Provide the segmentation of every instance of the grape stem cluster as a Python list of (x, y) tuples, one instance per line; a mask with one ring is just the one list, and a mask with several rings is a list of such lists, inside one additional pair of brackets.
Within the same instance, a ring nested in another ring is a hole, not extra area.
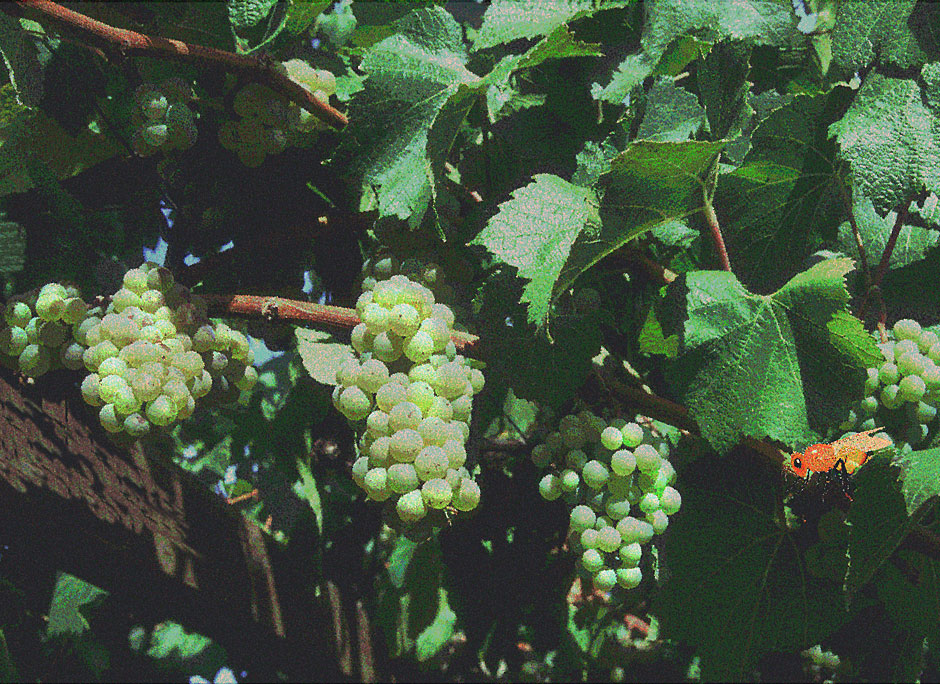
[(117, 50), (121, 56), (136, 54), (174, 59), (212, 68), (221, 68), (235, 73), (244, 74), (280, 93), (324, 121), (336, 127), (343, 127), (349, 122), (344, 114), (314, 96), (300, 85), (275, 69), (274, 63), (259, 57), (239, 55), (226, 51), (173, 39), (143, 34), (131, 30), (114, 27), (48, 0), (16, 0), (16, 2), (0, 4), (0, 10), (13, 14), (24, 8), (40, 13), (45, 19), (76, 32), (90, 43)]

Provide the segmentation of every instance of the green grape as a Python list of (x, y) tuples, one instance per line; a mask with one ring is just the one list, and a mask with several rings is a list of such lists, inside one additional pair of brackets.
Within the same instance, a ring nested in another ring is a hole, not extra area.
[(557, 475), (551, 474), (547, 474), (539, 481), (539, 492), (542, 497), (547, 500), (552, 501), (560, 497), (563, 491), (561, 480)]
[(916, 409), (915, 417), (918, 422), (924, 424), (930, 423), (935, 417), (937, 412), (937, 408), (927, 404), (922, 401), (918, 401)]
[(636, 460), (636, 468), (642, 473), (655, 473), (659, 468), (662, 459), (656, 448), (648, 444), (640, 444), (634, 451), (634, 456)]
[(663, 510), (655, 510), (646, 514), (646, 520), (650, 525), (654, 534), (662, 534), (666, 529), (668, 525), (668, 516)]
[(597, 548), (599, 539), (597, 530), (592, 527), (585, 530), (581, 533), (579, 540), (581, 545), (584, 549)]
[(934, 331), (923, 331), (920, 336), (917, 342), (920, 352), (926, 355), (932, 347), (940, 342), (940, 338)]
[(586, 484), (593, 489), (599, 489), (605, 485), (609, 478), (609, 472), (606, 466), (598, 460), (592, 460), (586, 463), (582, 471), (582, 475)]
[(638, 565), (642, 557), (642, 548), (640, 544), (636, 542), (633, 542), (628, 544), (626, 543), (620, 546), (618, 554), (622, 564), (627, 567), (634, 567)]
[(122, 428), (129, 436), (136, 439), (144, 436), (149, 433), (150, 427), (150, 422), (143, 416), (139, 413), (134, 412), (129, 415), (124, 419)]
[(623, 476), (627, 476), (633, 473), (636, 467), (636, 459), (633, 453), (627, 450), (622, 449), (614, 452), (611, 457), (611, 468), (616, 475)]
[(660, 501), (658, 496), (654, 492), (649, 492), (640, 499), (638, 506), (643, 513), (649, 513), (660, 508)]
[(576, 471), (569, 469), (565, 469), (560, 476), (562, 489), (566, 492), (572, 492), (576, 490), (580, 484), (580, 477)]
[(373, 492), (385, 492), (388, 488), (388, 481), (387, 470), (383, 467), (374, 467), (369, 469), (363, 477), (363, 488), (371, 494)]
[(444, 478), (449, 467), (449, 459), (447, 454), (441, 447), (433, 446), (425, 446), (415, 458), (414, 466), (419, 478), (423, 481)]
[(434, 367), (427, 363), (413, 365), (407, 374), (411, 382), (424, 382), (432, 386), (437, 382), (437, 372)]
[(551, 450), (543, 443), (535, 446), (530, 453), (530, 457), (533, 463), (536, 467), (541, 469), (547, 467), (552, 462), (553, 456)]
[(681, 505), (681, 497), (678, 491), (670, 486), (664, 487), (664, 489), (660, 497), (660, 509), (668, 515), (674, 515), (679, 509)]
[(601, 444), (606, 448), (613, 451), (619, 449), (623, 442), (623, 433), (615, 427), (610, 426), (604, 429), (600, 436)]
[(372, 403), (369, 397), (358, 387), (349, 387), (344, 389), (340, 397), (341, 410), (346, 417), (353, 421), (362, 420), (367, 417), (372, 407)]
[(389, 374), (389, 370), (385, 363), (377, 359), (369, 359), (364, 362), (360, 368), (356, 384), (364, 391), (370, 393), (375, 393), (388, 382)]
[(605, 511), (610, 518), (617, 521), (630, 515), (631, 504), (626, 498), (610, 496), (605, 503)]
[(36, 303), (36, 312), (39, 317), (45, 321), (55, 321), (60, 319), (65, 308), (65, 299), (57, 293), (52, 293), (44, 294), (40, 293)]
[(84, 347), (76, 342), (73, 342), (61, 347), (60, 351), (59, 360), (64, 367), (70, 370), (79, 370), (84, 368), (84, 364), (82, 359)]
[(11, 302), (7, 304), (4, 315), (4, 319), (9, 326), (14, 327), (24, 328), (29, 322), (33, 316), (30, 308), (25, 302)]
[(151, 121), (157, 121), (162, 119), (165, 115), (169, 104), (166, 96), (158, 91), (149, 91), (142, 96), (138, 101), (142, 112), (147, 119)]
[(449, 439), (444, 442), (442, 448), (448, 459), (449, 467), (456, 469), (462, 467), (466, 463), (467, 457), (466, 450), (461, 440)]
[[(389, 326), (392, 331), (403, 338), (407, 338), (417, 334), (421, 321), (418, 311), (411, 304), (401, 303), (393, 306), (389, 313)], [(433, 339), (432, 344), (429, 348), (433, 349)], [(430, 356), (430, 350), (427, 355)]]
[(396, 405), (406, 400), (406, 388), (400, 384), (393, 382), (388, 382), (377, 389), (375, 397), (376, 403), (381, 409), (387, 413)]
[(37, 377), (43, 374), (49, 367), (48, 354), (43, 347), (35, 344), (29, 344), (23, 349), (18, 358), (18, 362), (20, 370), (30, 377)]
[(388, 414), (380, 410), (375, 410), (370, 413), (367, 419), (366, 425), (368, 433), (376, 437), (389, 435), (390, 431), (388, 423)]
[(642, 443), (643, 437), (643, 430), (637, 423), (626, 423), (621, 430), (623, 437), (623, 446), (628, 449), (634, 449)]
[(471, 368), (469, 372), (470, 374), (470, 383), (474, 394), (479, 393), (483, 389), (485, 382), (483, 372), (476, 368)]
[(383, 332), (376, 335), (372, 343), (372, 350), (375, 357), (387, 363), (391, 363), (401, 358), (403, 345), (402, 339), (393, 333)]
[(141, 129), (140, 133), (144, 142), (153, 147), (159, 147), (165, 143), (167, 138), (168, 130), (166, 124), (152, 124)]
[(590, 573), (594, 573), (604, 568), (605, 565), (603, 556), (595, 549), (591, 548), (584, 551), (581, 557), (581, 563), (583, 568)]
[(901, 340), (895, 343), (894, 352), (895, 364), (902, 355), (909, 353), (910, 354), (916, 354), (920, 351), (916, 342), (909, 339)]
[(390, 317), (389, 310), (377, 303), (374, 302), (366, 305), (363, 311), (361, 319), (371, 333), (375, 335), (389, 330), (390, 326)]
[(380, 436), (373, 442), (369, 448), (369, 462), (372, 467), (387, 467), (389, 464), (389, 452), (390, 438), (387, 436)]
[(621, 533), (614, 527), (607, 526), (602, 529), (598, 530), (598, 548), (605, 552), (612, 552), (617, 550), (620, 546), (622, 542)]
[(390, 437), (389, 450), (389, 455), (393, 460), (404, 463), (412, 463), (425, 445), (418, 431), (411, 429), (403, 429), (397, 431)]
[(100, 409), (99, 416), (99, 421), (106, 431), (113, 433), (121, 432), (124, 427), (124, 419), (118, 415), (114, 405), (107, 403)]
[(406, 341), (403, 351), (406, 357), (413, 362), (420, 363), (428, 359), (431, 355), (434, 349), (434, 345), (433, 340), (429, 334), (420, 330)]
[(579, 534), (588, 528), (592, 528), (596, 521), (596, 514), (591, 508), (582, 504), (574, 507), (570, 514), (570, 528), (572, 532)]
[(926, 386), (923, 380), (919, 377), (915, 375), (909, 375), (900, 380), (899, 387), (898, 396), (907, 401), (914, 402), (918, 401), (923, 397), (926, 390)]
[(599, 571), (594, 575), (593, 582), (595, 589), (602, 591), (608, 591), (616, 585), (617, 581), (617, 576), (614, 570), (608, 568)]
[(434, 352), (438, 352), (444, 349), (451, 340), (451, 332), (449, 328), (441, 318), (425, 318), (419, 327), (418, 333), (430, 340), (430, 349)]
[(69, 336), (69, 327), (59, 322), (45, 321), (39, 324), (38, 331), (39, 342), (46, 347), (58, 347), (65, 343)]
[(859, 402), (859, 409), (862, 415), (871, 416), (877, 411), (878, 405), (878, 401), (876, 397), (872, 396), (867, 396)]
[(146, 410), (146, 416), (152, 423), (158, 426), (166, 426), (173, 422), (178, 412), (175, 403), (168, 397), (162, 394), (147, 405)]
[(418, 407), (422, 414), (427, 415), (430, 408), (435, 398), (434, 390), (429, 384), (422, 381), (415, 381), (408, 386), (406, 392), (407, 400)]
[(898, 370), (901, 375), (907, 375), (916, 374), (921, 365), (918, 362), (919, 354), (908, 352), (906, 352), (897, 359), (897, 366)]
[(413, 463), (396, 463), (389, 466), (387, 470), (388, 484), (389, 488), (395, 493), (402, 494), (417, 489), (420, 485), (420, 481)]
[(940, 343), (934, 343), (930, 348), (927, 353), (928, 357), (936, 363), (940, 363)]
[(81, 386), (81, 393), (85, 402), (92, 406), (100, 406), (104, 403), (101, 399), (99, 394), (100, 378), (96, 373), (91, 373), (83, 379)]
[(73, 297), (65, 300), (64, 308), (61, 316), (61, 320), (68, 325), (75, 325), (80, 323), (84, 320), (88, 310), (88, 305), (81, 299), (77, 297)]
[(469, 422), (472, 409), (472, 399), (469, 394), (465, 394), (456, 398), (451, 402), (451, 406), (453, 414), (453, 420), (463, 422)]
[(420, 408), (415, 404), (409, 401), (405, 401), (398, 404), (389, 411), (389, 426), (392, 431), (396, 431), (407, 429), (417, 429), (422, 420), (422, 413)]
[(0, 331), (0, 351), (11, 356), (19, 356), (29, 343), (26, 331), (20, 327), (9, 327)]
[(452, 501), (454, 507), (459, 511), (469, 511), (475, 509), (481, 500), (481, 491), (478, 484), (468, 477), (463, 477), (454, 493)]
[(899, 369), (894, 363), (886, 362), (878, 369), (878, 379), (880, 384), (886, 385), (896, 384), (900, 376)]
[(451, 486), (446, 479), (440, 478), (428, 479), (422, 486), (421, 493), (425, 502), (430, 508), (440, 510), (446, 508), (452, 500), (453, 496), (453, 491)]
[(427, 513), (427, 509), (421, 491), (411, 491), (401, 496), (396, 505), (396, 510), (401, 520), (406, 523), (412, 523), (417, 521), (424, 517)]
[(921, 334), (921, 326), (917, 321), (910, 319), (903, 319), (896, 322), (893, 327), (893, 331), (897, 340), (917, 340)]
[(616, 577), (617, 584), (626, 589), (631, 589), (639, 586), (642, 580), (642, 573), (639, 567), (621, 567), (616, 570)]

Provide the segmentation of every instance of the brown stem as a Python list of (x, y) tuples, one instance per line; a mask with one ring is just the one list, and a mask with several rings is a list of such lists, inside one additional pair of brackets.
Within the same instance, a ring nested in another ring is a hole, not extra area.
[(731, 267), (727, 250), (722, 235), (718, 220), (710, 199), (706, 197), (703, 210), (720, 263), (723, 270), (730, 272)]
[[(232, 315), (297, 323), (309, 323), (347, 329), (351, 329), (361, 322), (354, 309), (325, 305), (273, 296), (237, 295), (199, 295), (207, 302), (210, 312), (214, 315)], [(456, 331), (450, 336), (458, 350), (469, 352), (474, 350), (479, 341), (477, 336), (463, 332)]]
[(275, 69), (276, 63), (269, 59), (237, 54), (213, 48), (162, 37), (147, 35), (111, 26), (62, 6), (50, 0), (17, 0), (0, 5), (0, 9), (12, 13), (18, 8), (27, 8), (42, 15), (53, 23), (78, 33), (90, 43), (117, 50), (122, 55), (138, 54), (180, 60), (211, 68), (221, 68), (232, 72), (244, 74), (280, 93), (321, 119), (337, 127), (345, 126), (348, 121), (345, 115), (315, 97), (298, 83)]

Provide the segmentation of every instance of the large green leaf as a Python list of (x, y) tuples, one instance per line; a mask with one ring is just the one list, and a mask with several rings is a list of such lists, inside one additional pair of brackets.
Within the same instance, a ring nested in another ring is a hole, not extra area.
[(704, 104), (712, 139), (734, 138), (740, 135), (748, 120), (754, 112), (748, 101), (750, 85), (747, 80), (749, 66), (750, 48), (740, 43), (721, 42), (713, 47), (697, 70), (698, 85)]
[(838, 599), (839, 583), (812, 575), (794, 537), (775, 518), (777, 476), (761, 466), (752, 454), (737, 454), (721, 463), (701, 458), (684, 471), (677, 486), (682, 490), (683, 504), (681, 511), (671, 520), (662, 557), (668, 559), (669, 575), (651, 609), (660, 619), (663, 637), (684, 641), (695, 647), (702, 660), (702, 681), (745, 680), (761, 656), (771, 651), (796, 651), (819, 642), (848, 617)]
[(769, 437), (790, 445), (809, 443), (841, 420), (862, 391), (863, 365), (831, 344), (828, 324), (836, 313), (845, 311), (848, 297), (843, 277), (852, 269), (852, 261), (843, 258), (826, 260), (799, 274), (771, 296), (750, 294), (732, 273), (716, 271), (690, 272), (671, 286), (673, 300), (683, 298), (671, 315), (680, 317), (671, 327), (681, 326), (680, 357), (670, 376), (680, 397), (701, 429), (702, 435), (720, 452), (726, 451), (744, 436)]
[(754, 290), (766, 292), (780, 286), (796, 271), (803, 259), (819, 248), (822, 238), (835, 238), (836, 228), (845, 215), (834, 164), (835, 147), (827, 138), (827, 122), (830, 111), (839, 105), (847, 88), (829, 95), (799, 96), (771, 113), (753, 132), (750, 139), (751, 149), (738, 169), (719, 176), (714, 202), (734, 273)]
[(24, 19), (17, 19), (3, 12), (0, 16), (0, 51), (6, 68), (7, 76), (16, 93), (18, 104), (30, 107), (38, 106), (43, 96), (43, 72), (51, 57), (51, 53), (44, 43), (33, 36), (32, 32), (42, 32), (41, 26), (35, 22)]
[(908, 515), (913, 515), (928, 501), (940, 495), (940, 447), (926, 450), (909, 452), (898, 459), (897, 464), (901, 469), (902, 491)]
[(754, 45), (797, 46), (802, 39), (802, 35), (797, 31), (792, 18), (792, 3), (788, 0), (740, 0), (733, 2), (716, 2), (712, 0), (651, 0), (647, 5), (647, 19), (642, 40), (644, 51), (656, 62), (662, 57), (670, 43), (678, 37), (688, 33), (712, 42), (722, 39), (745, 40)]
[(636, 138), (663, 141), (680, 142), (687, 141), (698, 132), (705, 120), (705, 114), (695, 95), (677, 86), (672, 78), (664, 76), (656, 80), (648, 92), (645, 115), (637, 132)]
[(90, 626), (86, 615), (87, 611), (100, 605), (109, 593), (67, 573), (61, 573), (57, 579), (49, 611), (49, 619), (47, 627), (47, 636), (53, 636), (70, 635), (77, 636), (88, 630)]
[(465, 68), (466, 57), (460, 25), (442, 8), (433, 7), (414, 11), (395, 25), (396, 33), (372, 47), (364, 57), (360, 68), (368, 74), (364, 89), (356, 93), (350, 102), (349, 114), (350, 124), (344, 131), (344, 143), (335, 160), (338, 167), (344, 168), (361, 183), (360, 211), (378, 210), (380, 216), (395, 216), (408, 220), (412, 227), (419, 225), (434, 197), (446, 154), (461, 123), (485, 83)]
[(833, 62), (848, 72), (858, 71), (868, 66), (877, 59), (883, 63), (902, 68), (920, 65), (929, 59), (922, 46), (931, 51), (931, 58), (937, 58), (937, 42), (935, 34), (930, 40), (930, 27), (931, 15), (937, 16), (936, 10), (927, 7), (933, 3), (921, 3), (913, 18), (912, 13), (918, 4), (916, 0), (879, 0), (875, 2), (853, 1), (839, 3), (831, 39)]
[(842, 157), (850, 164), (856, 187), (865, 195), (871, 198), (877, 210), (882, 211), (899, 208), (900, 204), (925, 190), (940, 192), (940, 110), (925, 101), (925, 93), (914, 79), (886, 77), (878, 73), (871, 73), (866, 78), (846, 115), (830, 127), (830, 135), (836, 136)]
[(475, 38), (473, 48), (479, 50), (522, 38), (533, 38), (548, 35), (563, 25), (580, 18), (590, 16), (599, 11), (631, 6), (637, 0), (613, 0), (602, 4), (587, 0), (496, 0), (487, 8), (482, 25)]
[(556, 294), (566, 290), (578, 276), (606, 256), (619, 249), (628, 241), (665, 222), (683, 218), (700, 211), (703, 204), (703, 178), (724, 142), (674, 142), (635, 141), (610, 162), (610, 171), (599, 178), (598, 192), (601, 196), (600, 211), (601, 223), (600, 230), (584, 231), (572, 248), (570, 257), (555, 286)]
[(898, 481), (899, 471), (887, 455), (872, 456), (854, 477), (856, 484), (853, 502), (847, 518), (850, 525), (849, 544), (849, 562), (845, 583), (847, 599), (852, 599), (856, 594), (874, 575), (893, 553), (910, 529), (912, 521), (906, 510)]
[(517, 268), (520, 276), (529, 280), (523, 295), (523, 302), (529, 306), (528, 321), (540, 326), (544, 324), (548, 315), (554, 286), (569, 255), (571, 246), (584, 229), (595, 236), (599, 231), (598, 198), (592, 189), (574, 185), (554, 175), (538, 174), (531, 184), (515, 191), (511, 199), (501, 204), (497, 213), (471, 244), (481, 244), (504, 262)]

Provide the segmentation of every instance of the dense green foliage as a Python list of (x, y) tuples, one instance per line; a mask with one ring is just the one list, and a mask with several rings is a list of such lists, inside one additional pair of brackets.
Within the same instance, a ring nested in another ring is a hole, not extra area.
[[(940, 5), (924, 0), (499, 0), (489, 3), (230, 0), (225, 3), (73, 3), (69, 7), (108, 26), (226, 51), (207, 58), (178, 55), (165, 40), (122, 45), (41, 10), (9, 2), (0, 10), (0, 47), (7, 73), (0, 89), (0, 270), (6, 325), (0, 333), (2, 359), (36, 383), (65, 383), (89, 403), (123, 407), (86, 416), (135, 439), (154, 424), (142, 448), (171, 457), (194, 478), (227, 497), (259, 490), (241, 512), (306, 561), (281, 597), (315, 586), (371, 619), (375, 676), (381, 679), (930, 680), (940, 679), (940, 286)], [(0, 679), (212, 677), (225, 665), (241, 680), (279, 674), (268, 652), (231, 652), (171, 619), (115, 637), (107, 627), (108, 596), (77, 578), (62, 574), (42, 620), (26, 591), (8, 578), (0, 555)], [(780, 466), (787, 454), (881, 426), (893, 442), (840, 483), (826, 472), (800, 482)], [(338, 331), (330, 312), (278, 319), (267, 307), (238, 317), (217, 297), (184, 326), (173, 301), (156, 327), (173, 279), (194, 295), (267, 295), (345, 307), (353, 323)], [(146, 373), (120, 357), (124, 347), (177, 338)], [(254, 385), (233, 406), (199, 405), (203, 376), (235, 392)], [(103, 355), (89, 351), (131, 326), (133, 335)], [(143, 251), (169, 270), (140, 264)]]

